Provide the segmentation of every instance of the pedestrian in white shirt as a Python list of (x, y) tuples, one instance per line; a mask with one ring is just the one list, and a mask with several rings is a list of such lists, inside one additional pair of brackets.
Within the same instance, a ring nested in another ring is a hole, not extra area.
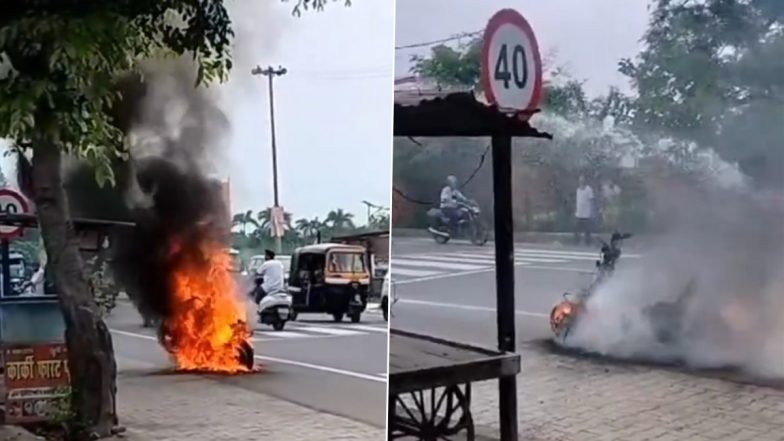
[(261, 290), (258, 290), (254, 301), (258, 304), (265, 295), (285, 291), (284, 278), (285, 269), (282, 262), (275, 259), (275, 253), (270, 250), (265, 250), (265, 262), (257, 269), (257, 277), (262, 278)]
[(579, 185), (576, 192), (576, 204), (575, 215), (576, 219), (575, 240), (577, 244), (580, 244), (581, 235), (584, 237), (586, 246), (591, 244), (591, 237), (595, 208), (594, 204), (595, 198), (593, 190), (587, 183), (584, 176), (579, 176)]
[(602, 200), (603, 200), (601, 216), (605, 226), (609, 228), (616, 228), (618, 222), (620, 206), (619, 208), (621, 191), (620, 187), (611, 180), (607, 179), (602, 186)]

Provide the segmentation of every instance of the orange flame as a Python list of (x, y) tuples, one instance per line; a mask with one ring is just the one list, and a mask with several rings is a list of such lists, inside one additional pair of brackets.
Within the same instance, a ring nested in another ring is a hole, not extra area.
[[(178, 370), (236, 373), (250, 371), (240, 360), (239, 354), (243, 345), (247, 345), (250, 335), (246, 322), (245, 307), (237, 295), (238, 290), (232, 271), (232, 259), (224, 247), (216, 243), (209, 243), (201, 245), (201, 256), (182, 256), (172, 274), (173, 295), (171, 316), (163, 322), (167, 335), (164, 345), (172, 353)], [(172, 248), (172, 253), (178, 253), (180, 246), (176, 243)]]
[(562, 325), (566, 322), (566, 320), (576, 313), (575, 309), (578, 307), (576, 303), (568, 300), (564, 300), (555, 306), (551, 312), (550, 317), (550, 323), (552, 331), (557, 334), (560, 334)]

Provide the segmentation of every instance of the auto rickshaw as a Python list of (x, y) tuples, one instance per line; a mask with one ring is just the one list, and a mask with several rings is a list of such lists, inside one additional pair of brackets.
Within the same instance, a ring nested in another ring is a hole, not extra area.
[(297, 249), (292, 256), (291, 261), (288, 290), (293, 300), (294, 320), (298, 313), (324, 313), (332, 315), (336, 322), (341, 322), (344, 316), (348, 316), (353, 323), (359, 323), (362, 313), (366, 308), (370, 282), (370, 275), (366, 259), (365, 249), (360, 246), (327, 243), (308, 246)]

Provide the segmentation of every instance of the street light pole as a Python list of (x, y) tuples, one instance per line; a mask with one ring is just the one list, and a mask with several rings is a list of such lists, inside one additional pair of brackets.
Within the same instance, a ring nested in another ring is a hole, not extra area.
[[(251, 72), (252, 75), (263, 75), (268, 77), (270, 116), (271, 139), (273, 174), (274, 206), (276, 209), (280, 206), (279, 203), (277, 163), (275, 128), (274, 105), (273, 78), (277, 76), (282, 76), (287, 73), (287, 69), (280, 66), (276, 69), (271, 66), (263, 69), (257, 65)], [(282, 252), (282, 240), (281, 236), (275, 235), (276, 254)]]
[(370, 225), (371, 212), (371, 208), (373, 208), (376, 206), (375, 205), (365, 200), (364, 200), (361, 202), (367, 206), (367, 224)]

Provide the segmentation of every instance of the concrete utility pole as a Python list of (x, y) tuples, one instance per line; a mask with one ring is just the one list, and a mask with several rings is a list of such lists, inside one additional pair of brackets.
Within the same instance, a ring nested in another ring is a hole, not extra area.
[[(275, 76), (282, 76), (287, 73), (287, 69), (280, 66), (276, 69), (271, 66), (263, 69), (259, 66), (251, 70), (251, 75), (263, 75), (268, 77), (270, 115), (271, 135), (272, 160), (273, 168), (274, 208), (280, 207), (279, 202), (277, 167), (276, 143), (275, 130), (273, 79)], [(282, 237), (276, 235), (275, 239), (276, 245), (276, 253), (282, 253)]]

